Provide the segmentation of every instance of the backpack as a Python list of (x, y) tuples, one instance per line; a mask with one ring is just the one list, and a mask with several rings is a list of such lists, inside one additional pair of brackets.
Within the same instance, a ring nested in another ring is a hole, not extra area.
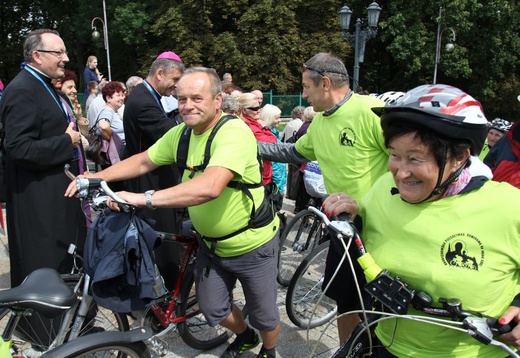
[[(263, 185), (261, 178), (259, 183), (250, 184), (231, 180), (226, 186), (242, 191), (253, 203), (251, 214), (247, 225), (225, 236), (216, 238), (208, 237), (204, 237), (204, 239), (215, 242), (230, 238), (251, 228), (259, 228), (267, 225), (272, 222), (277, 211), (280, 210), (283, 202), (283, 197), (279, 192), (277, 186), (273, 182)], [(177, 151), (177, 158), (176, 163), (181, 172), (187, 169), (191, 171), (189, 177), (191, 180), (197, 171), (204, 171), (209, 162), (210, 156), (211, 145), (214, 138), (219, 129), (228, 121), (232, 119), (238, 119), (238, 117), (231, 115), (227, 115), (219, 119), (207, 140), (202, 164), (194, 166), (186, 166), (187, 156), (191, 134), (191, 128), (186, 126), (180, 138)], [(262, 187), (264, 185), (264, 199), (260, 207), (256, 209), (250, 189)], [(261, 158), (257, 152), (260, 174), (262, 171)]]
[(105, 166), (109, 164), (108, 158), (105, 157), (101, 151), (103, 142), (102, 136), (99, 134), (97, 134), (97, 125), (100, 120), (101, 119), (97, 119), (94, 125), (89, 129), (86, 137), (88, 141), (89, 145), (86, 151), (86, 157), (91, 160), (98, 165)]
[[(111, 111), (102, 109), (98, 114), (94, 125), (89, 129), (86, 137), (89, 143), (89, 145), (86, 151), (86, 157), (103, 168), (105, 168), (120, 161), (124, 153), (124, 144), (120, 137), (116, 133), (112, 132), (112, 137), (107, 146), (104, 142), (105, 141), (99, 133), (98, 135), (98, 123), (102, 120), (108, 120), (110, 123), (113, 119), (114, 113)], [(110, 151), (110, 142), (113, 141), (117, 153)]]

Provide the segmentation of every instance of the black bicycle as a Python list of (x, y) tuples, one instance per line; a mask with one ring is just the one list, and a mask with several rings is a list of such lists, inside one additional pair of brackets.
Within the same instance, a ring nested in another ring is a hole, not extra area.
[(145, 342), (152, 337), (152, 330), (143, 328), (124, 332), (117, 331), (93, 333), (64, 343), (56, 348), (48, 350), (42, 348), (42, 352), (30, 353), (20, 349), (19, 345), (15, 338), (14, 333), (18, 326), (21, 318), (36, 313), (43, 317), (52, 318), (58, 317), (77, 305), (78, 298), (76, 294), (54, 269), (42, 268), (33, 272), (17, 287), (0, 291), (0, 308), (9, 310), (12, 314), (3, 327), (2, 338), (3, 349), (17, 357), (32, 357), (36, 354), (41, 357), (52, 358), (107, 357), (134, 358), (150, 358), (151, 354)]
[[(385, 269), (381, 269), (366, 250), (358, 232), (348, 217), (344, 217), (340, 220), (330, 221), (325, 214), (314, 208), (309, 208), (321, 217), (326, 226), (332, 233), (333, 240), (338, 240), (344, 247), (344, 252), (348, 252), (346, 243), (354, 244), (357, 248), (360, 255), (358, 261), (363, 269), (368, 282), (364, 289), (366, 299), (364, 309), (345, 313), (349, 314), (356, 313), (361, 315), (362, 321), (350, 336), (332, 356), (336, 358), (351, 357), (363, 357), (370, 356), (378, 346), (377, 339), (373, 331), (378, 322), (388, 319), (408, 319), (422, 322), (426, 324), (434, 324), (470, 335), (483, 344), (496, 346), (515, 358), (520, 356), (507, 345), (495, 339), (495, 336), (509, 332), (517, 324), (513, 323), (503, 325), (499, 324), (497, 319), (475, 312), (463, 310), (462, 302), (455, 298), (440, 298), (437, 304), (433, 303), (430, 295), (425, 292), (415, 290)], [(427, 315), (418, 315), (408, 314), (409, 306)]]
[[(326, 240), (324, 233), (324, 226), (319, 216), (315, 214), (307, 208), (297, 213), (287, 225), (281, 234), (280, 239), (280, 246), (278, 262), (278, 271), (277, 280), (279, 284), (285, 287), (289, 286), (291, 280), (300, 264), (307, 255), (317, 246)], [(309, 206), (315, 205), (313, 200)]]

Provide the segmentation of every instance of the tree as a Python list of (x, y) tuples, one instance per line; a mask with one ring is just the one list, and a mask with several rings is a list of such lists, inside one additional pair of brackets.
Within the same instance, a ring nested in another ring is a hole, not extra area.
[[(235, 82), (245, 89), (272, 90), (276, 93), (299, 93), (301, 89), (301, 64), (317, 52), (331, 52), (343, 59), (349, 71), (353, 68), (353, 52), (351, 46), (341, 39), (337, 12), (342, 5), (335, 0), (289, 0), (282, 2), (271, 0), (157, 0), (150, 2), (131, 0), (106, 0), (112, 74), (113, 79), (124, 81), (132, 75), (146, 76), (151, 63), (160, 52), (171, 50), (179, 54), (187, 66), (201, 65), (215, 68), (219, 74), (232, 72)], [(520, 36), (515, 25), (520, 22), (520, 4), (508, 0), (440, 0), (429, 2), (414, 0), (395, 0), (381, 3), (382, 9), (378, 35), (366, 44), (365, 59), (360, 72), (360, 85), (370, 92), (380, 93), (390, 90), (406, 90), (433, 80), (437, 28), (453, 28), (457, 35), (455, 49), (451, 52), (442, 51), (437, 76), (438, 82), (460, 87), (481, 101), (488, 117), (499, 116), (508, 119), (516, 119), (520, 105), (517, 100), (520, 74)], [(92, 54), (98, 56), (100, 68), (105, 71), (107, 64), (103, 41), (91, 38), (91, 19), (102, 16), (102, 0), (81, 1), (77, 0), (36, 1), (20, 0), (14, 5), (0, 0), (0, 38), (3, 44), (0, 65), (0, 77), (8, 82), (19, 71), (24, 37), (30, 29), (45, 27), (58, 29), (68, 47), (70, 62), (67, 66), (81, 74), (87, 57)], [(348, 5), (354, 11), (352, 22), (365, 16), (370, 0), (349, 0)], [(443, 31), (442, 44), (446, 44), (449, 31)], [(444, 10), (439, 18), (439, 6)]]

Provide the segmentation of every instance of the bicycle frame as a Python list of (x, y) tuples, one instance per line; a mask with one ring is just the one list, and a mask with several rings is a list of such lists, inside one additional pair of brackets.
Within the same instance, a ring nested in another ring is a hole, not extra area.
[[(173, 290), (170, 295), (171, 299), (168, 303), (164, 311), (157, 303), (151, 304), (151, 310), (164, 328), (168, 327), (170, 323), (176, 324), (184, 321), (200, 313), (199, 311), (195, 311), (185, 316), (177, 317), (175, 313), (175, 309), (178, 303), (183, 281), (188, 265), (190, 262), (191, 258), (195, 256), (195, 253), (198, 246), (197, 237), (194, 235), (181, 235), (158, 232), (159, 237), (163, 240), (170, 240), (186, 246), (186, 252), (185, 254), (179, 270), (179, 275), (177, 279)], [(157, 335), (160, 336), (166, 333), (166, 330)]]

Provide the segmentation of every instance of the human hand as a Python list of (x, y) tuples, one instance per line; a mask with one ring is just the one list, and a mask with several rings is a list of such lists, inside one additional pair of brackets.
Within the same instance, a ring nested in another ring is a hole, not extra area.
[[(116, 195), (127, 204), (137, 207), (145, 207), (145, 198), (143, 193), (135, 193), (123, 191), (115, 193)], [(118, 202), (109, 197), (107, 200), (107, 205), (111, 210), (119, 212), (121, 209)]]
[[(70, 184), (68, 186), (64, 195), (66, 197), (72, 197), (76, 194), (78, 190), (76, 184), (76, 180), (72, 180)], [(75, 178), (94, 178), (99, 177), (94, 174), (92, 174), (87, 172), (82, 175), (79, 175)]]
[(331, 193), (326, 199), (323, 203), (322, 207), (325, 213), (329, 217), (336, 216), (341, 213), (344, 212), (348, 213), (351, 217), (351, 220), (355, 218), (359, 211), (359, 207), (355, 200), (343, 193)]
[[(509, 345), (516, 347), (516, 349), (520, 349), (520, 325), (518, 325), (510, 332), (499, 336), (500, 340)], [(511, 322), (517, 323), (520, 322), (520, 307), (510, 306), (502, 315), (499, 320), (499, 324), (508, 324)]]
[(65, 132), (66, 133), (71, 137), (71, 141), (74, 148), (77, 148), (81, 142), (80, 133), (74, 129), (75, 124), (71, 122), (68, 126)]
[(81, 119), (83, 115), (81, 106), (77, 100), (76, 98), (73, 103), (73, 110), (77, 120), (79, 120)]

